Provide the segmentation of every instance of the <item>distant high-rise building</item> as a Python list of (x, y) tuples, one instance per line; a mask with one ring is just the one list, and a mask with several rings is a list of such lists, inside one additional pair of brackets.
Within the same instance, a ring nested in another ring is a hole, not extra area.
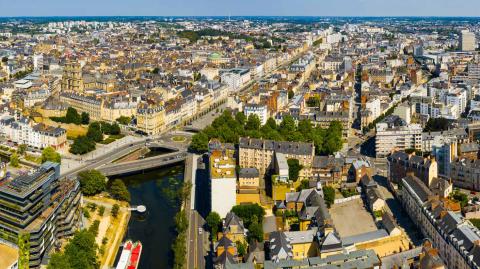
[(462, 51), (474, 51), (476, 48), (476, 41), (475, 34), (467, 30), (465, 30), (461, 32), (460, 47)]
[(43, 54), (36, 54), (33, 56), (33, 60), (34, 70), (39, 70), (43, 69), (44, 61)]
[(418, 56), (423, 56), (424, 53), (423, 46), (422, 44), (418, 44), (414, 46), (414, 56), (420, 57)]
[(344, 72), (347, 73), (348, 73), (353, 71), (353, 67), (352, 58), (350, 57), (344, 57), (343, 62)]

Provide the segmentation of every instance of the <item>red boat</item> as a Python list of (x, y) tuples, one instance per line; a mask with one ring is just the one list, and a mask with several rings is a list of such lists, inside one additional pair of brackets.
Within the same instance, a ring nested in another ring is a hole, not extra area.
[(142, 245), (140, 241), (138, 241), (134, 243), (131, 243), (133, 242), (129, 240), (125, 242), (119, 261), (116, 267), (116, 269), (137, 269), (138, 267), (142, 251)]

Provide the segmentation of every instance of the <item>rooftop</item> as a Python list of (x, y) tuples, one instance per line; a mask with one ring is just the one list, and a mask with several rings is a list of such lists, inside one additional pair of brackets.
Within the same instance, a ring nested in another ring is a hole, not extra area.
[(236, 169), (236, 160), (234, 157), (234, 151), (232, 150), (226, 149), (222, 151), (220, 150), (215, 150), (211, 151), (210, 158), (210, 174), (212, 179), (231, 178), (236, 178), (235, 167)]
[(15, 248), (7, 245), (3, 244), (0, 243), (0, 268), (8, 268), (16, 262), (17, 262), (19, 257), (18, 253), (18, 249)]
[(49, 177), (59, 171), (59, 165), (49, 162), (45, 162), (42, 166), (35, 170), (30, 171), (28, 174), (24, 174), (12, 179), (8, 181), (4, 184), (0, 186), (0, 192), (8, 193), (8, 194), (16, 196), (25, 197), (30, 193), (35, 190), (41, 185), (51, 178)]

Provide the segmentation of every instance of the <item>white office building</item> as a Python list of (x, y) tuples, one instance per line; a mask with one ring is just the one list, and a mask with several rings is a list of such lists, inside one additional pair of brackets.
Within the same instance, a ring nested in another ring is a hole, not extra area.
[(474, 33), (467, 30), (465, 30), (461, 32), (460, 42), (460, 46), (462, 51), (475, 51), (476, 47), (476, 40), (475, 35)]

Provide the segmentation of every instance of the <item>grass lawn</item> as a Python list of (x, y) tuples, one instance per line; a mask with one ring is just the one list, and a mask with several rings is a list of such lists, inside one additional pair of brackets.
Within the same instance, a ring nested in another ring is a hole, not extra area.
[(120, 134), (118, 135), (111, 135), (109, 136), (105, 139), (104, 140), (99, 142), (101, 144), (109, 144), (115, 141), (124, 137), (124, 135)]
[(480, 219), (470, 219), (469, 221), (476, 227), (480, 229)]
[(182, 142), (186, 140), (187, 139), (183, 136), (174, 136), (173, 138), (172, 136), (172, 141), (178, 142)]

